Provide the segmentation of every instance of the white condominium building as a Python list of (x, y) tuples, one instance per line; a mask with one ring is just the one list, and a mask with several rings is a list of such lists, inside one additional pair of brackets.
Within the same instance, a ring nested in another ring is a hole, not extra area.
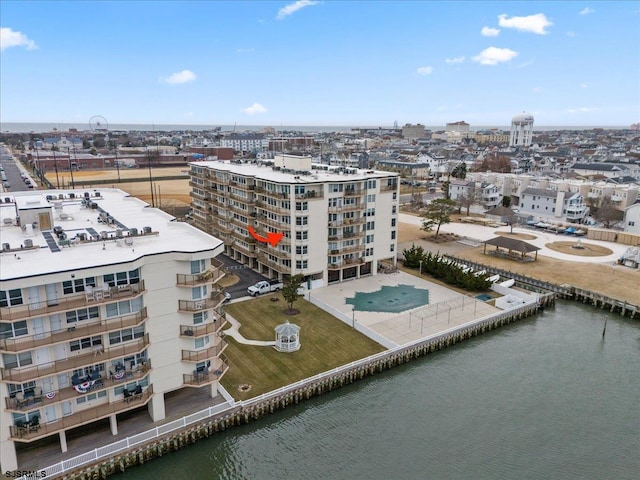
[(78, 189), (71, 191), (41, 191), (4, 194), (0, 206), (0, 231), (2, 238), (0, 281), (0, 445), (2, 470), (17, 469), (17, 453), (22, 446), (53, 436), (59, 439), (62, 453), (67, 450), (66, 431), (102, 420), (109, 418), (112, 433), (117, 435), (119, 414), (146, 405), (153, 422), (166, 418), (164, 394), (184, 388), (208, 387), (211, 397), (218, 395), (218, 382), (228, 368), (222, 353), (226, 345), (218, 333), (226, 321), (221, 308), (225, 294), (216, 284), (224, 274), (217, 256), (224, 248), (222, 242), (189, 225), (173, 222), (174, 218), (115, 188), (89, 192)]
[[(398, 194), (398, 177), (396, 173), (312, 164), (311, 158), (280, 154), (273, 161), (246, 163), (240, 161), (191, 163), (192, 202), (196, 226), (224, 241), (226, 254), (266, 276), (281, 279), (290, 275), (303, 274), (308, 289), (374, 273), (396, 265)], [(283, 233), (282, 239), (275, 245), (260, 241), (270, 233)]]

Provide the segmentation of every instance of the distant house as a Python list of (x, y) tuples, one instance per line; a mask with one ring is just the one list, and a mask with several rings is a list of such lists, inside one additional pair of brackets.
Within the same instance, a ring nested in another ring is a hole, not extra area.
[(560, 221), (574, 223), (582, 223), (586, 218), (589, 212), (589, 208), (584, 203), (584, 199), (582, 195), (578, 193), (536, 188), (527, 188), (521, 193), (519, 206), (521, 214), (527, 214), (532, 216), (537, 219), (549, 221)]
[(635, 203), (625, 209), (624, 220), (624, 231), (629, 233), (640, 234), (640, 203)]

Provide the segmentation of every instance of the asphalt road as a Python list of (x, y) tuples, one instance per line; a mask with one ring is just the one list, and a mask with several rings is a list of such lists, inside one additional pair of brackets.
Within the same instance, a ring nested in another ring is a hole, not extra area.
[(2, 147), (0, 154), (2, 158), (1, 164), (5, 173), (9, 187), (6, 187), (5, 182), (3, 182), (6, 191), (25, 191), (30, 189), (21, 177), (21, 171), (13, 159), (7, 159), (6, 156), (10, 154), (6, 148)]
[(223, 254), (220, 254), (215, 258), (224, 263), (228, 270), (239, 277), (240, 281), (236, 284), (226, 288), (225, 290), (231, 295), (231, 299), (235, 299), (248, 296), (247, 288), (262, 280), (269, 280), (269, 279), (234, 260)]

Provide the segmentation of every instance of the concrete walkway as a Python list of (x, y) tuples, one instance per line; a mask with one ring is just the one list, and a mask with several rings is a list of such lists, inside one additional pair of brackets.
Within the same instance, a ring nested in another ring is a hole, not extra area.
[(223, 331), (224, 334), (233, 338), (238, 342), (244, 344), (258, 346), (275, 346), (276, 342), (274, 341), (262, 341), (250, 340), (246, 339), (240, 334), (239, 329), (241, 324), (227, 312), (225, 312), (227, 321), (231, 324), (231, 327)]
[[(549, 257), (569, 261), (588, 263), (610, 264), (615, 263), (626, 251), (629, 246), (610, 242), (588, 239), (584, 237), (576, 237), (568, 235), (550, 233), (544, 231), (522, 228), (514, 228), (512, 232), (536, 236), (534, 240), (526, 240), (526, 242), (532, 244), (541, 249), (537, 254)], [(464, 237), (468, 237), (483, 241), (496, 237), (496, 232), (510, 232), (510, 226), (498, 227), (487, 227), (480, 225), (464, 223), (449, 223), (441, 226), (440, 232), (452, 233)], [(601, 246), (610, 249), (613, 253), (605, 256), (589, 257), (566, 254), (547, 248), (546, 244), (558, 241), (578, 241), (579, 238), (582, 243)], [(398, 222), (418, 226), (422, 225), (422, 217), (400, 213)]]

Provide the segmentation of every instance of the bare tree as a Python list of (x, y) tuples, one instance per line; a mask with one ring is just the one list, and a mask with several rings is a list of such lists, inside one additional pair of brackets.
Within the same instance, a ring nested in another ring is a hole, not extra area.
[(466, 215), (469, 216), (470, 212), (470, 207), (475, 204), (478, 203), (480, 195), (480, 190), (474, 185), (467, 187), (465, 191), (462, 195), (457, 198), (457, 202), (459, 209), (466, 208)]
[(602, 223), (605, 228), (612, 228), (622, 220), (624, 213), (617, 209), (610, 196), (606, 196), (601, 199), (597, 208), (592, 215), (598, 222)]

